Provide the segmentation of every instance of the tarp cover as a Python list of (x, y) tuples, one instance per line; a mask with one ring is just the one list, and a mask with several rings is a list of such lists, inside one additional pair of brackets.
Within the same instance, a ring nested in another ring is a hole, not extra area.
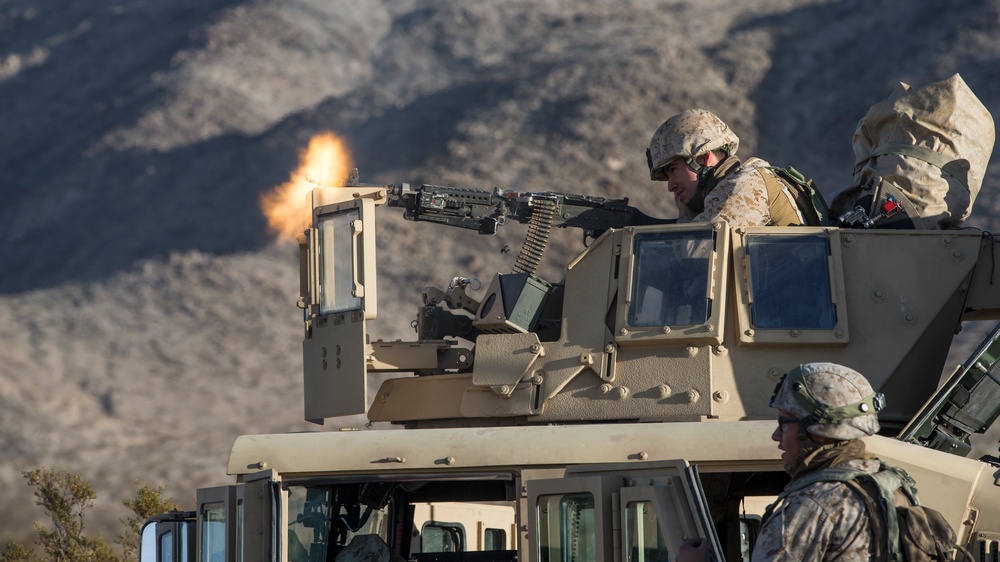
[(947, 228), (959, 226), (969, 214), (980, 189), (995, 140), (995, 126), (992, 116), (959, 75), (955, 74), (948, 79), (915, 89), (901, 82), (887, 99), (872, 106), (867, 114), (859, 123), (852, 141), (856, 159), (853, 184), (833, 197), (834, 213), (851, 209), (861, 190), (872, 178), (878, 177), (897, 186), (910, 200), (927, 228)]

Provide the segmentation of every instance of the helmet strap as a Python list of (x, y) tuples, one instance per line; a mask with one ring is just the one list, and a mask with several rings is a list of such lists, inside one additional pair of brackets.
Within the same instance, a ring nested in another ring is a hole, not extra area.
[(691, 201), (687, 204), (688, 208), (696, 214), (703, 212), (705, 198), (722, 180), (740, 165), (739, 159), (727, 153), (725, 157), (713, 166), (705, 166), (700, 164), (693, 158), (689, 158), (684, 161), (698, 175), (698, 181), (696, 189)]
[(805, 384), (801, 382), (792, 387), (794, 397), (807, 411), (811, 410), (812, 414), (799, 421), (805, 426), (815, 423), (826, 424), (836, 424), (844, 420), (862, 416), (875, 415), (885, 407), (885, 398), (882, 393), (876, 392), (852, 404), (840, 406), (832, 406), (824, 404), (816, 400)]
[(696, 189), (691, 199), (687, 204), (687, 206), (693, 213), (698, 214), (704, 211), (704, 201), (709, 189), (708, 190), (705, 180), (704, 182), (702, 176), (699, 172), (699, 180)]

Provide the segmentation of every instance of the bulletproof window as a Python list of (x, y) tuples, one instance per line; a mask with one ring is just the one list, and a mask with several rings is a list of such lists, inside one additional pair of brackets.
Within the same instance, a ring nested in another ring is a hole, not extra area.
[[(444, 560), (514, 560), (516, 551), (505, 549), (502, 528), (512, 528), (516, 520), (516, 503), (511, 474), (452, 474), (445, 480), (426, 479), (419, 475), (407, 475), (399, 482), (386, 480), (384, 475), (355, 482), (351, 477), (344, 478), (324, 476), (285, 484), (287, 512), (286, 542), (289, 562), (331, 561), (346, 548), (367, 548), (381, 544), (399, 552), (409, 560), (429, 562)], [(460, 555), (484, 550), (483, 530), (487, 527), (500, 531), (499, 542), (493, 543), (497, 556)]]
[(236, 535), (235, 546), (235, 562), (244, 562), (244, 536), (245, 508), (243, 499), (238, 499), (236, 503), (236, 522), (235, 531)]
[(626, 511), (624, 539), (625, 543), (625, 552), (628, 562), (669, 562), (670, 558), (667, 544), (659, 525), (655, 510), (651, 501), (628, 502)]
[(293, 562), (308, 562), (312, 560), (326, 560), (327, 548), (330, 541), (332, 515), (331, 504), (331, 493), (328, 489), (298, 486), (290, 486), (288, 490), (288, 509), (289, 517), (287, 533), (288, 549), (288, 561)]
[(489, 551), (496, 550), (502, 550), (506, 549), (507, 540), (506, 537), (506, 531), (502, 529), (490, 528), (486, 528), (484, 531), (484, 543), (483, 550)]
[(320, 215), (316, 220), (319, 239), (319, 314), (325, 314), (360, 309), (363, 303), (356, 292), (355, 283), (356, 236), (355, 225), (360, 222), (361, 212), (358, 208)]
[(421, 552), (465, 552), (465, 530), (463, 524), (455, 522), (445, 522), (429, 521), (423, 525), (422, 532)]
[(752, 326), (759, 329), (829, 330), (837, 324), (837, 312), (833, 299), (830, 271), (830, 245), (827, 236), (760, 236), (747, 236), (746, 245), (750, 276), (750, 309)]
[(192, 547), (191, 541), (195, 538), (188, 535), (191, 533), (192, 526), (188, 525), (182, 525), (180, 528), (180, 550), (181, 554), (179, 558), (182, 562), (185, 562), (191, 558), (187, 555)]
[(538, 526), (538, 561), (543, 562), (594, 562), (598, 560), (596, 540), (595, 503), (593, 494), (588, 492), (539, 496), (536, 507)]
[(849, 343), (849, 335), (840, 232), (837, 228), (797, 227), (758, 227), (738, 229), (733, 239), (734, 276), (739, 327), (739, 341), (743, 344), (813, 345), (818, 344), (841, 346)]
[(226, 553), (226, 506), (224, 502), (202, 503), (202, 518), (201, 535), (202, 541), (201, 562), (224, 562)]
[(633, 251), (634, 267), (631, 291), (632, 299), (628, 306), (627, 324), (634, 327), (691, 325), (704, 324), (712, 313), (712, 296), (709, 292), (711, 268), (715, 245), (714, 230), (702, 230), (691, 232), (655, 232), (636, 235), (633, 240)]
[(673, 340), (681, 340), (688, 344), (717, 345), (722, 342), (730, 255), (730, 230), (723, 222), (629, 227), (622, 232), (617, 273), (618, 287), (614, 332), (616, 341), (622, 345), (651, 345)]
[(159, 556), (158, 560), (165, 561), (170, 561), (174, 560), (173, 553), (173, 543), (174, 543), (172, 530), (171, 532), (167, 532), (161, 535), (159, 539)]

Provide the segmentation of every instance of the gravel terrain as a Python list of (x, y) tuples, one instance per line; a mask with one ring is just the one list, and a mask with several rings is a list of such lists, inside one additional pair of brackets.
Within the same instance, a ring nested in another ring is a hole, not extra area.
[[(853, 159), (850, 142), (857, 121), (899, 81), (920, 85), (960, 73), (996, 117), (1000, 111), (1000, 0), (779, 0), (733, 1), (405, 0), (110, 0), (106, 2), (0, 0), (0, 452), (0, 539), (28, 537), (35, 514), (20, 469), (52, 465), (84, 474), (101, 496), (91, 528), (110, 534), (136, 481), (168, 484), (168, 493), (190, 507), (195, 487), (228, 483), (224, 462), (237, 434), (318, 429), (302, 420), (301, 339), (296, 245), (269, 234), (258, 199), (289, 178), (311, 136), (330, 130), (345, 140), (365, 183), (419, 183), (625, 196), (651, 216), (674, 216), (672, 198), (648, 180), (643, 150), (660, 121), (682, 109), (701, 106), (720, 115), (741, 137), (740, 153), (799, 168), (830, 193), (850, 182)], [(482, 278), (511, 267), (523, 232), (512, 228), (493, 238), (411, 224), (388, 212), (380, 225), (380, 320), (372, 331), (384, 338), (410, 337), (409, 321), (425, 285), (443, 286), (456, 274)], [(1000, 231), (1000, 167), (991, 165), (969, 226)], [(541, 274), (552, 279), (580, 248), (576, 233), (563, 233), (548, 250)], [(973, 337), (959, 337), (955, 362), (974, 345)], [(993, 435), (982, 452), (997, 453)]]

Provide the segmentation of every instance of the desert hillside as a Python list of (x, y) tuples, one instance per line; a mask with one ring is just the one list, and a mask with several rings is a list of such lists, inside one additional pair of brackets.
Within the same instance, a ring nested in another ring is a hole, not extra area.
[[(365, 183), (419, 182), (626, 197), (651, 216), (674, 216), (672, 197), (649, 180), (643, 150), (660, 121), (684, 108), (703, 107), (720, 115), (741, 137), (740, 154), (798, 168), (830, 193), (850, 181), (853, 162), (850, 140), (857, 121), (900, 81), (920, 86), (959, 73), (996, 117), (1000, 114), (1000, 0), (811, 0), (703, 1), (439, 0), (114, 0), (106, 2), (16, 0), (0, 3), (0, 447), (0, 538), (26, 538), (35, 514), (20, 469), (53, 465), (85, 475), (101, 494), (96, 529), (110, 529), (122, 515), (118, 503), (133, 491), (133, 480), (168, 484), (168, 493), (190, 506), (195, 487), (228, 483), (224, 462), (237, 434), (319, 429), (302, 421), (301, 346), (296, 246), (269, 233), (259, 199), (289, 178), (311, 137), (328, 130), (343, 139)], [(422, 288), (461, 275), (484, 278), (512, 267), (521, 231), (509, 230), (494, 238), (406, 222), (388, 212), (379, 231), (381, 314), (372, 331), (385, 338), (405, 337)], [(1000, 231), (1000, 166), (992, 164), (968, 227)], [(541, 275), (553, 277), (581, 247), (575, 233), (549, 248)], [(974, 337), (960, 337), (953, 360), (970, 351)], [(984, 450), (995, 454), (996, 435)]]

